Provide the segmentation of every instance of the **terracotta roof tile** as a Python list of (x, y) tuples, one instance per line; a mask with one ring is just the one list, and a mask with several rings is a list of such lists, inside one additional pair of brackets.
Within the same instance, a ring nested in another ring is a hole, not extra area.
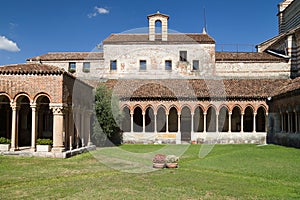
[(213, 38), (206, 34), (168, 34), (168, 41), (149, 41), (149, 35), (147, 34), (113, 34), (106, 38), (103, 42), (103, 44), (141, 44), (139, 43), (146, 44), (174, 44), (172, 43), (179, 44), (188, 44), (192, 43), (211, 44), (215, 44), (215, 42)]
[(56, 75), (64, 74), (68, 74), (73, 77), (74, 76), (70, 74), (63, 69), (55, 66), (48, 65), (42, 64), (30, 63), (28, 64), (21, 64), (2, 66), (0, 68), (0, 75), (11, 74), (58, 74)]
[(257, 61), (262, 61), (267, 62), (271, 61), (282, 62), (287, 62), (287, 60), (283, 58), (279, 57), (263, 52), (222, 52), (216, 52), (216, 61)]
[(51, 52), (40, 56), (37, 56), (32, 58), (28, 58), (27, 61), (55, 61), (74, 60), (98, 60), (103, 59), (103, 52), (55, 52)]
[(290, 80), (280, 79), (253, 79), (249, 80), (243, 79), (217, 80), (210, 80), (198, 79), (196, 80), (109, 80), (105, 83), (108, 87), (113, 89), (114, 93), (121, 98), (230, 98), (266, 98), (275, 94), (282, 85), (286, 84)]

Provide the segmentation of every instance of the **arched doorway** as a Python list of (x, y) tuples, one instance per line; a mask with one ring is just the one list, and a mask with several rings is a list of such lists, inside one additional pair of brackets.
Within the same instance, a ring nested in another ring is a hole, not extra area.
[(10, 107), (10, 100), (7, 96), (3, 95), (0, 95), (0, 131), (0, 137), (11, 138), (11, 127), (12, 111)]
[(253, 130), (253, 110), (252, 108), (248, 106), (245, 110), (244, 119), (244, 132), (252, 132)]
[(143, 130), (143, 120), (142, 109), (140, 107), (136, 107), (134, 110), (133, 120), (134, 122), (133, 127), (133, 131), (136, 132), (142, 132)]
[(264, 108), (263, 107), (259, 107), (258, 111), (257, 109), (256, 124), (256, 131), (259, 132), (264, 132), (268, 131), (266, 129), (266, 113)]
[(203, 109), (202, 111), (201, 107), (198, 106), (195, 110), (194, 113), (194, 132), (203, 132), (204, 130), (204, 118)]
[(207, 112), (207, 122), (206, 126), (207, 128), (207, 132), (216, 132), (216, 112), (215, 108), (211, 106), (211, 108), (210, 106)]
[(128, 107), (124, 107), (123, 110), (123, 117), (121, 126), (122, 126), (121, 128), (123, 132), (131, 132), (131, 120), (130, 109)]
[(38, 125), (37, 138), (42, 138), (49, 139), (53, 140), (53, 114), (49, 106), (50, 101), (48, 97), (46, 96), (41, 96), (36, 100), (37, 106)]
[(166, 132), (166, 113), (164, 108), (162, 107), (161, 106), (158, 110), (157, 115), (157, 132)]
[(17, 122), (18, 120), (18, 140), (17, 145), (18, 147), (27, 146), (31, 146), (31, 139), (32, 133), (31, 135), (32, 117), (32, 113), (30, 105), (30, 101), (28, 97), (24, 95), (22, 95), (18, 97), (17, 102), (18, 107), (19, 105), (18, 117)]
[(191, 112), (189, 108), (188, 107), (184, 107), (181, 112), (181, 120), (180, 124), (181, 132), (181, 140), (186, 142), (190, 142), (191, 140)]
[(240, 132), (241, 130), (241, 111), (239, 107), (237, 106), (232, 110), (231, 123), (231, 131), (234, 132)]
[(154, 132), (155, 130), (154, 131), (155, 127), (154, 112), (152, 108), (150, 107), (149, 106), (146, 110), (145, 117), (145, 132)]
[(229, 128), (228, 129), (229, 125), (229, 120), (228, 122), (229, 116), (228, 109), (224, 106), (220, 109), (218, 117), (218, 126), (219, 132), (228, 132)]
[(168, 124), (169, 132), (178, 132), (178, 115), (177, 111), (175, 107), (172, 107), (169, 112), (168, 120)]

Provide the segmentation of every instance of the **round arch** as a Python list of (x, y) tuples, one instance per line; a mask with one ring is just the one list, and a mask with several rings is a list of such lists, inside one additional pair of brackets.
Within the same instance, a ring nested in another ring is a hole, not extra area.
[(18, 93), (18, 95), (17, 93), (13, 99), (13, 101), (17, 103), (21, 101), (23, 101), (21, 100), (25, 97), (28, 98), (30, 104), (32, 101), (32, 99), (31, 99), (29, 94), (25, 93)]
[(43, 97), (47, 97), (49, 99), (49, 103), (53, 102), (52, 101), (52, 98), (50, 97), (51, 96), (46, 93), (38, 93), (33, 99), (33, 103), (37, 103), (40, 98)]
[(10, 96), (8, 94), (4, 93), (0, 93), (0, 131), (0, 137), (3, 137), (11, 139), (12, 115), (12, 110), (10, 106), (11, 100)]

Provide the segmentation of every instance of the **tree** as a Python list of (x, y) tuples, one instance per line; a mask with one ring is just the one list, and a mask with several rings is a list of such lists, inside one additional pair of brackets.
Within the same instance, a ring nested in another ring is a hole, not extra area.
[(118, 99), (113, 95), (112, 90), (108, 88), (104, 85), (97, 86), (95, 93), (95, 101), (94, 105), (95, 113), (94, 121), (92, 138), (94, 143), (98, 146), (118, 145), (122, 143), (122, 133), (119, 125), (122, 119), (122, 114), (119, 107)]

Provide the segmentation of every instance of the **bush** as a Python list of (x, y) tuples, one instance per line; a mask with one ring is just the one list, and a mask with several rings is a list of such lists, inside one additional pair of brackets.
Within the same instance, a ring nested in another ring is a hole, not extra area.
[(166, 163), (177, 163), (179, 161), (179, 157), (178, 157), (174, 155), (168, 155), (165, 160)]
[(94, 121), (92, 138), (95, 145), (100, 146), (108, 146), (113, 144), (118, 145), (122, 143), (122, 134), (121, 130), (119, 126), (120, 122), (122, 119), (122, 114), (119, 108), (119, 102), (117, 98), (113, 96), (112, 91), (105, 86), (101, 85), (96, 89), (95, 96), (95, 103), (94, 107), (96, 114)]
[(153, 159), (153, 161), (152, 159), (153, 163), (161, 163), (161, 164), (165, 163), (166, 159), (166, 155), (162, 154), (156, 154)]
[(1, 137), (0, 140), (0, 144), (10, 144), (11, 142), (11, 140), (3, 137)]
[(37, 139), (36, 144), (39, 145), (53, 145), (53, 141), (50, 139)]

